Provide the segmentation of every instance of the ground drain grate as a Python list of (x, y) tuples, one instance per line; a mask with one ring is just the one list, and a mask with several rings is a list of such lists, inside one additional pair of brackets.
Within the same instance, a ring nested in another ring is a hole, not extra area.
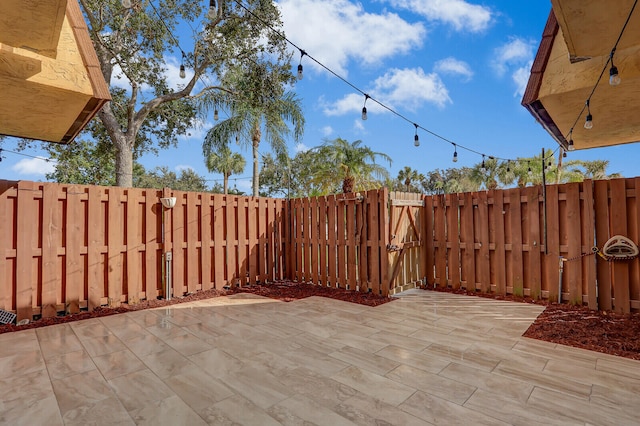
[(6, 324), (13, 323), (16, 318), (16, 314), (0, 309), (0, 324)]

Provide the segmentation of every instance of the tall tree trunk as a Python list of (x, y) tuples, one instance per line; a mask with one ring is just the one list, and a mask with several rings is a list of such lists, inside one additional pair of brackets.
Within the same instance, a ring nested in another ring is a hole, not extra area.
[(126, 135), (119, 135), (115, 138), (116, 146), (116, 185), (119, 187), (133, 187), (133, 153), (132, 144), (128, 143)]
[(556, 184), (559, 184), (561, 180), (562, 171), (563, 163), (563, 155), (564, 151), (562, 147), (559, 151), (557, 168), (556, 177)]
[(228, 186), (229, 174), (228, 176), (225, 172), (223, 175), (223, 182), (224, 194), (227, 195), (228, 193)]
[(348, 176), (344, 178), (343, 183), (343, 193), (349, 193), (353, 192), (355, 181), (354, 177), (350, 176)]
[(258, 150), (259, 142), (254, 141), (253, 144), (253, 196), (258, 198), (259, 192), (259, 169)]

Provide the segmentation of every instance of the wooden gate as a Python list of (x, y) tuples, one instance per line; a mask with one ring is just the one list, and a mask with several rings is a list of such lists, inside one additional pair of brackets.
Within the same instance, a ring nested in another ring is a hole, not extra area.
[(389, 231), (387, 248), (389, 264), (389, 294), (394, 294), (404, 290), (421, 286), (426, 275), (427, 260), (425, 246), (425, 227), (424, 223), (425, 217), (424, 196), (420, 194), (399, 192), (391, 192), (389, 207)]

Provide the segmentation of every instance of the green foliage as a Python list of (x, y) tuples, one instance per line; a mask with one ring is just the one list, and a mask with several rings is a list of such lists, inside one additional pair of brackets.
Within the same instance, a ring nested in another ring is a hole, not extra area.
[(239, 174), (243, 172), (246, 164), (246, 161), (243, 156), (237, 153), (233, 153), (227, 145), (219, 148), (218, 153), (211, 153), (207, 158), (205, 162), (209, 171), (221, 173), (223, 176), (223, 188), (224, 194), (228, 194), (228, 179), (233, 174)]
[(264, 60), (248, 62), (243, 66), (227, 74), (223, 83), (234, 95), (221, 96), (214, 94), (202, 96), (202, 105), (206, 109), (226, 108), (230, 117), (218, 123), (207, 133), (203, 145), (203, 152), (206, 157), (225, 146), (233, 139), (245, 147), (251, 147), (253, 156), (253, 195), (257, 197), (259, 188), (259, 145), (264, 138), (278, 157), (286, 155), (288, 138), (292, 137), (294, 141), (299, 141), (302, 136), (305, 122), (300, 101), (293, 92), (285, 91), (285, 86), (293, 82), (289, 64), (275, 64)]
[(364, 145), (358, 140), (351, 143), (341, 138), (327, 141), (322, 145), (315, 148), (323, 161), (316, 177), (321, 185), (324, 193), (329, 192), (342, 182), (342, 192), (346, 193), (365, 190), (380, 187), (383, 181), (389, 177), (387, 169), (375, 162), (379, 158), (387, 162), (390, 167), (392, 160), (388, 155), (380, 152), (376, 152)]
[[(125, 9), (120, 0), (80, 0), (81, 4), (105, 79), (110, 86), (113, 100), (107, 103), (98, 114), (101, 128), (91, 133), (96, 140), (109, 142), (115, 154), (118, 186), (132, 186), (134, 155), (176, 144), (178, 135), (184, 135), (193, 124), (197, 113), (194, 97), (211, 93), (211, 99), (227, 99), (248, 98), (255, 95), (248, 88), (232, 85), (241, 76), (246, 75), (247, 64), (268, 64), (280, 82), (291, 83), (290, 55), (286, 41), (267, 29), (265, 24), (246, 11), (245, 6), (273, 28), (280, 29), (281, 23), (278, 7), (271, 1), (247, 0), (240, 3), (229, 0), (218, 0), (218, 16), (212, 20), (202, 15), (205, 2), (193, 0), (159, 0), (152, 3), (141, 0), (132, 0), (133, 8)], [(167, 71), (168, 66), (166, 56), (169, 51), (181, 56), (192, 77), (176, 88), (170, 87)], [(176, 44), (175, 34), (186, 25), (195, 28), (192, 40), (179, 40), (183, 48), (192, 45), (185, 53)], [(197, 81), (212, 81), (216, 83), (204, 88), (201, 93), (193, 94)], [(256, 73), (247, 75), (248, 82), (257, 77)], [(270, 94), (267, 90), (256, 93)], [(203, 74), (210, 77), (201, 80)]]
[(152, 171), (144, 174), (136, 179), (135, 183), (137, 187), (160, 189), (167, 187), (172, 189), (181, 191), (204, 192), (208, 190), (205, 178), (199, 175), (191, 169), (181, 169), (179, 177), (175, 172), (171, 171), (166, 167), (157, 167)]
[(406, 166), (400, 170), (397, 177), (395, 181), (391, 182), (392, 184), (390, 187), (391, 190), (416, 193), (421, 193), (422, 191), (418, 185), (426, 179), (424, 175), (415, 170), (408, 166)]

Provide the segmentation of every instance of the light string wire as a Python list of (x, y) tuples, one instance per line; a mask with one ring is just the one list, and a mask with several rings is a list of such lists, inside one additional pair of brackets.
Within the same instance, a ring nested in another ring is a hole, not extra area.
[(612, 49), (607, 60), (602, 69), (589, 95), (583, 105), (568, 133), (565, 139), (567, 142), (572, 139), (572, 135), (575, 127), (584, 113), (590, 106), (590, 102), (603, 76), (612, 60), (621, 39), (624, 34), (638, 2), (638, 0), (635, 0), (632, 6), (624, 24)]
[[(236, 3), (249, 14), (260, 22), (266, 27), (293, 47), (300, 51), (302, 57), (306, 56), (322, 68), (365, 97), (365, 103), (368, 99), (401, 119), (422, 130), (434, 137), (450, 144), (454, 149), (459, 148), (468, 152), (491, 159), (508, 162), (511, 161), (517, 163), (523, 162), (528, 160), (505, 158), (485, 154), (475, 149), (462, 145), (447, 138), (415, 122), (393, 108), (374, 98), (363, 90), (318, 60), (296, 44), (285, 36), (286, 35), (276, 29), (269, 23), (245, 6), (240, 0)], [(550, 159), (559, 150), (559, 146), (556, 150), (552, 151), (551, 155), (542, 159), (544, 161)]]
[[(420, 129), (438, 139), (450, 144), (456, 153), (458, 148), (488, 159), (501, 161), (509, 163), (512, 162), (517, 163), (530, 162), (530, 160), (507, 158), (487, 154), (453, 141), (417, 123), (391, 107), (372, 97), (363, 90), (321, 62), (288, 38), (261, 17), (257, 15), (247, 7), (240, 1), (237, 1), (238, 5), (267, 28), (290, 45), (300, 51), (301, 55), (301, 60), (305, 55), (316, 64), (347, 85), (364, 96), (367, 101), (369, 99), (399, 118), (409, 123), (414, 126), (416, 130)], [(150, 1), (149, 3), (167, 31), (176, 46), (180, 51), (184, 60), (186, 55), (178, 40), (165, 22), (154, 4)], [(0, 153), (7, 152), (49, 162), (51, 161), (58, 162), (55, 159), (29, 155), (12, 151), (5, 149), (0, 149)], [(634, 4), (616, 44), (617, 45), (627, 25), (638, 0), (635, 0)], [(543, 164), (557, 153), (560, 147), (557, 147), (551, 154), (542, 158)], [(605, 65), (598, 81), (600, 80), (611, 58)], [(576, 124), (584, 111), (586, 104), (576, 120)], [(223, 179), (211, 179), (205, 181), (215, 181)], [(233, 178), (236, 179), (247, 179), (245, 178)], [(595, 86), (592, 93), (592, 95), (595, 90)]]

